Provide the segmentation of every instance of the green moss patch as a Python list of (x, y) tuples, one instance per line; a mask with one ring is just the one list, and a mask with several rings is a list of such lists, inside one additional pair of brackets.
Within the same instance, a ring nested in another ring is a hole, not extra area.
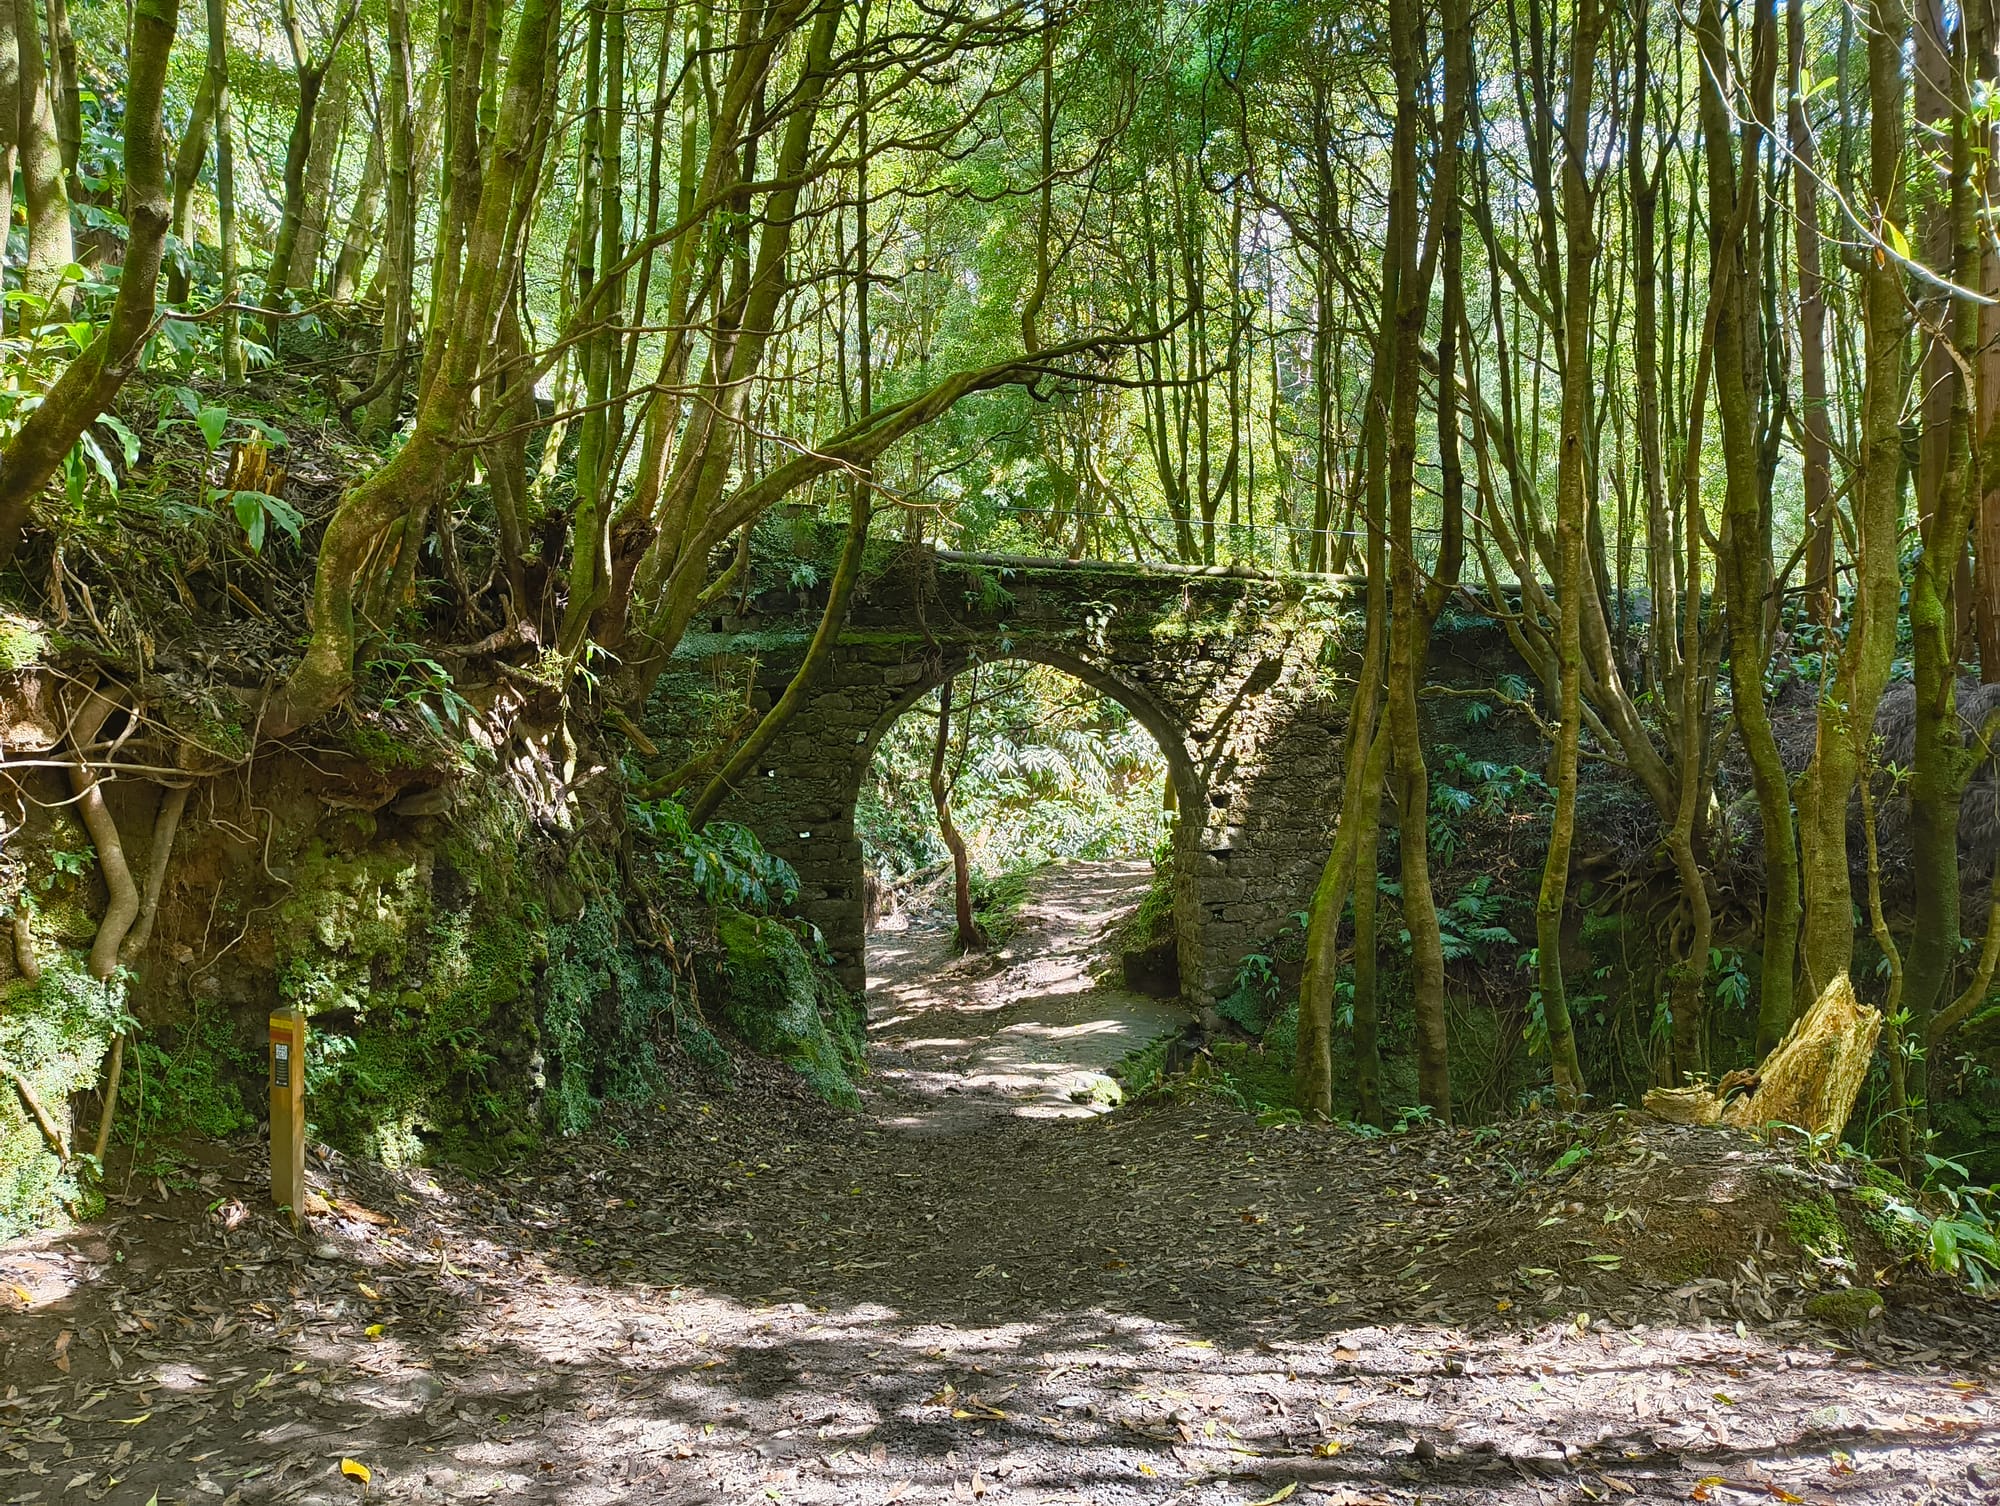
[(782, 1059), (799, 1071), (822, 1097), (841, 1106), (858, 1107), (859, 1097), (852, 1078), (861, 1068), (865, 1046), (865, 1018), (861, 1005), (812, 960), (792, 925), (778, 919), (725, 909), (719, 913), (716, 928), (723, 955), (716, 967), (720, 1009), (731, 1030), (752, 1049)]
[(12, 1071), (22, 1075), (46, 1113), (75, 1141), (68, 1099), (96, 1084), (117, 1023), (124, 1015), (123, 988), (90, 978), (79, 961), (62, 954), (45, 959), (42, 976), (37, 982), (16, 981), (0, 993), (0, 1059), (12, 1072), (0, 1073), (0, 1241), (61, 1221), (66, 1213), (89, 1213), (96, 1198), (80, 1178), (81, 1165), (73, 1158), (67, 1165), (51, 1150), (14, 1083)]
[(351, 850), (316, 839), (299, 861), (275, 925), (280, 996), (305, 1008), (314, 1023), (308, 1055), (308, 1092), (313, 1125), (331, 1144), (396, 1165), (442, 1157), (477, 1162), (524, 1151), (536, 1141), (529, 1063), (536, 1043), (533, 973), (540, 954), (540, 912), (511, 870), (519, 840), (495, 810), (479, 812), (442, 844), (421, 847), (377, 840), (365, 821)]

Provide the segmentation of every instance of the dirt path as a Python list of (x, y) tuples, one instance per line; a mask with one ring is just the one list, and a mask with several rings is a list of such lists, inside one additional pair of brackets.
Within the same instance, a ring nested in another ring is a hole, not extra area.
[[(1802, 1304), (1840, 1276), (1783, 1235), (1785, 1198), (1812, 1196), (1838, 1166), (1800, 1166), (1727, 1133), (1610, 1119), (1380, 1138), (1256, 1123), (1204, 1096), (1073, 1119), (1061, 1075), (1102, 1065), (1106, 1032), (1061, 1033), (1105, 1016), (1048, 932), (987, 976), (921, 1004), (884, 946), (883, 1066), (864, 1115), (833, 1114), (781, 1070), (746, 1062), (731, 1094), (687, 1088), (492, 1180), (321, 1160), (313, 1179), (330, 1204), (299, 1237), (264, 1210), (258, 1146), (207, 1146), (176, 1175), (134, 1180), (103, 1222), (0, 1254), (0, 1502), (714, 1502), (820, 1506), (923, 1502), (1532, 1506), (1593, 1502), (1971, 1503), (2000, 1500), (1995, 1312), (1927, 1279), (1854, 1271), (1884, 1287), (1890, 1310), (1855, 1334), (1809, 1321)], [(993, 1089), (945, 1092), (956, 1060)]]
[(930, 912), (896, 918), (869, 938), (871, 1038), (876, 1050), (876, 1095), (915, 1099), (922, 1107), (912, 1114), (908, 1102), (885, 1105), (888, 1122), (939, 1129), (962, 1119), (1000, 1112), (1035, 1118), (1088, 1117), (1118, 1101), (1109, 1069), (1127, 1054), (1187, 1023), (1184, 1008), (1095, 981), (1106, 961), (1111, 930), (1136, 907), (1152, 880), (1152, 867), (1144, 862), (1065, 863), (1037, 874), (1015, 932), (993, 953), (954, 954), (951, 917)]

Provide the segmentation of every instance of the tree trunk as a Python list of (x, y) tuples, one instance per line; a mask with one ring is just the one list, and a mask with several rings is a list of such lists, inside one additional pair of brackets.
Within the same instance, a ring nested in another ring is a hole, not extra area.
[[(0, 3), (0, 231), (12, 230), (14, 204), (13, 185), (22, 124), (21, 59), (16, 30), (16, 11), (12, 3)], [(0, 280), (4, 280), (7, 259), (6, 234), (0, 232)], [(5, 334), (4, 308), (0, 308), (0, 334)]]
[(1586, 591), (1592, 590), (1584, 557), (1590, 507), (1586, 471), (1592, 373), (1590, 359), (1590, 292), (1596, 253), (1595, 192), (1588, 179), (1590, 102), (1598, 37), (1604, 20), (1594, 0), (1582, 0), (1572, 28), (1568, 100), (1565, 107), (1562, 201), (1565, 226), (1562, 402), (1557, 494), (1559, 719), (1552, 768), (1556, 805), (1536, 909), (1537, 977), (1558, 1106), (1568, 1111), (1581, 1105), (1585, 1087), (1568, 1005), (1561, 953), (1563, 920), (1575, 823), (1582, 715), (1583, 627)]
[(134, 0), (124, 124), (125, 204), (128, 235), (118, 290), (107, 325), (69, 365), (0, 454), (0, 565), (12, 559), (28, 509), (82, 431), (104, 411), (138, 359), (151, 332), (161, 258), (168, 229), (171, 204), (166, 177), (161, 124), (161, 102), (178, 13), (177, 0)]
[[(35, 0), (14, 0), (19, 60), (19, 156), (27, 221), (27, 249), (21, 276), (21, 289), (38, 303), (22, 306), (20, 327), (30, 329), (68, 308), (70, 290), (63, 274), (74, 258), (68, 191)], [(5, 484), (0, 481), (0, 498), (4, 498)]]
[(1808, 531), (1806, 586), (1814, 617), (1826, 624), (1831, 603), (1834, 534), (1829, 415), (1824, 331), (1825, 311), (1817, 203), (1818, 170), (1815, 136), (1809, 125), (1804, 94), (1806, 22), (1804, 0), (1787, 0), (1788, 88), (1788, 145), (1792, 158), (1794, 242), (1799, 309), (1800, 376), (1802, 407), (1800, 421), (1805, 515)]
[(950, 781), (945, 768), (951, 729), (951, 710), (954, 679), (948, 679), (938, 689), (938, 724), (929, 769), (928, 782), (942, 837), (952, 860), (956, 942), (960, 952), (983, 950), (987, 943), (974, 918), (970, 889), (970, 868), (966, 845), (952, 817)]
[[(1967, 748), (1957, 698), (1960, 641), (1959, 578), (1966, 540), (1984, 489), (1972, 440), (1974, 391), (1960, 377), (1960, 367), (1978, 362), (1981, 310), (1969, 299), (1946, 299), (1940, 305), (1935, 368), (1926, 397), (1923, 448), (1927, 468), (1919, 492), (1919, 555), (1907, 589), (1915, 684), (1913, 768), (1909, 784), (1913, 921), (1902, 1002), (1918, 1040), (1925, 1040), (1959, 957), (1962, 923), (1957, 829), (1965, 788), (1984, 758), (1984, 748)], [(1979, 232), (1979, 181), (1992, 140), (1992, 127), (1975, 125), (1961, 80), (1969, 67), (1990, 67), (1994, 32), (1983, 13), (1976, 25), (1963, 21), (1952, 29), (1949, 60), (1939, 34), (1922, 51), (1939, 54), (1932, 64), (1940, 96), (1936, 109), (1944, 133), (1947, 192), (1937, 212), (1944, 228), (1935, 235), (1956, 281), (1976, 284), (1984, 265)], [(1925, 1095), (1927, 1068), (1914, 1061), (1912, 1091), (1920, 1101)], [(1927, 8), (1926, 25), (1936, 28), (1943, 18)], [(1857, 734), (1872, 735), (1872, 722)]]
[[(213, 125), (216, 153), (214, 181), (217, 204), (221, 304), (234, 304), (239, 294), (238, 248), (235, 225), (234, 188), (234, 116), (229, 91), (226, 0), (207, 0), (208, 51), (206, 80), (214, 111)], [(225, 380), (233, 386), (242, 383), (245, 373), (238, 312), (224, 307), (220, 332)]]
[(81, 141), (80, 99), (76, 44), (67, 9), (67, 0), (46, 0), (53, 69), (49, 89), (68, 196), (73, 202), (80, 198), (82, 192), (77, 170)]
[(300, 224), (288, 264), (287, 285), (310, 293), (320, 286), (320, 262), (329, 238), (330, 223), (334, 212), (333, 181), (350, 107), (351, 80), (345, 52), (335, 56), (320, 98), (305, 175)]
[[(1820, 698), (1815, 749), (1797, 788), (1804, 919), (1800, 953), (1806, 984), (1816, 994), (1849, 971), (1855, 934), (1848, 843), (1848, 810), (1859, 769), (1857, 729), (1865, 736), (1872, 725), (1894, 654), (1901, 587), (1898, 556), (1903, 447), (1901, 423), (1907, 387), (1904, 359), (1909, 325), (1902, 267), (1886, 253), (1862, 257), (1864, 347), (1860, 474), (1856, 477), (1854, 516), (1857, 580), (1852, 616), (1833, 682)], [(1903, 62), (1910, 22), (1902, 0), (1871, 0), (1868, 39), (1871, 220), (1893, 227), (1904, 221), (1904, 168), (1908, 144), (1903, 107)]]
[(359, 288), (361, 273), (382, 231), (380, 221), (386, 171), (384, 141), (393, 121), (393, 107), (386, 98), (382, 102), (388, 120), (378, 119), (369, 136), (363, 168), (354, 203), (347, 221), (328, 286), (328, 296), (337, 303), (352, 302)]
[(410, 15), (408, 0), (391, 0), (388, 15), (389, 64), (381, 105), (388, 118), (381, 134), (386, 138), (388, 206), (381, 271), (383, 313), (373, 386), (377, 394), (363, 416), (364, 432), (382, 432), (392, 428), (400, 410), (407, 381), (413, 299), (415, 208), (413, 176), (414, 132), (412, 101)]
[(173, 165), (173, 196), (169, 230), (179, 246), (179, 254), (167, 268), (166, 302), (177, 305), (184, 304), (189, 294), (194, 253), (193, 202), (201, 165), (209, 150), (214, 114), (214, 90), (212, 74), (206, 67), (191, 110), (189, 122), (179, 141)]

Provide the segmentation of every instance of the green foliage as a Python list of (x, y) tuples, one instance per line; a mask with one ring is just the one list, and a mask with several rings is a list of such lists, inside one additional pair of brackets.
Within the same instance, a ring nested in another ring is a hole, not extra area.
[[(955, 821), (965, 835), (975, 870), (997, 873), (1065, 859), (1139, 859), (1152, 853), (1170, 824), (1163, 797), (1166, 764), (1151, 736), (1122, 708), (1047, 666), (1008, 664), (982, 666), (958, 677), (946, 764)], [(946, 860), (927, 779), (936, 737), (935, 697), (928, 695), (883, 734), (857, 804), (856, 828), (871, 868), (891, 876), (908, 875)]]
[(670, 798), (646, 802), (628, 802), (628, 817), (635, 831), (655, 848), (658, 860), (683, 867), (696, 891), (710, 903), (764, 911), (788, 906), (797, 899), (799, 884), (797, 873), (785, 860), (767, 852), (752, 831), (736, 823), (711, 821), (698, 831), (690, 825), (685, 807)]
[(664, 1078), (662, 1048), (669, 1037), (683, 1046), (694, 1060), (722, 1080), (730, 1073), (727, 1054), (685, 1005), (683, 987), (656, 953), (637, 950), (621, 932), (612, 904), (594, 899), (576, 919), (550, 928), (549, 964), (542, 979), (541, 1039), (547, 1057), (548, 1089), (543, 1105), (544, 1120), (557, 1134), (577, 1134), (591, 1126), (606, 1102), (639, 1102), (658, 1093)]
[(183, 1133), (219, 1140), (255, 1127), (258, 1121), (245, 1105), (241, 1083), (261, 1083), (264, 1060), (232, 1027), (226, 1016), (194, 1017), (180, 1033), (174, 1050), (150, 1038), (137, 1038), (128, 1047), (120, 1135), (135, 1144), (154, 1144)]
[(478, 746), (465, 738), (465, 725), (472, 708), (456, 688), (450, 672), (415, 643), (390, 642), (380, 645), (368, 663), (367, 684), (371, 697), (383, 712), (402, 719), (413, 719), (422, 734), (438, 747), (452, 750), (470, 762), (478, 757)]
[(38, 662), (48, 649), (47, 630), (38, 620), (10, 611), (0, 610), (0, 672), (12, 673)]
[[(1492, 947), (1518, 945), (1517, 939), (1510, 930), (1497, 922), (1511, 903), (1510, 897), (1498, 891), (1491, 875), (1480, 874), (1467, 881), (1449, 903), (1439, 909), (1438, 916), (1444, 956), (1447, 962), (1471, 958), (1486, 960)], [(1407, 946), (1408, 932), (1401, 933)]]
[(1253, 1036), (1262, 1034), (1284, 991), (1282, 983), (1271, 957), (1262, 953), (1251, 953), (1242, 958), (1233, 977), (1231, 989), (1215, 1005), (1217, 1012)]
[(2000, 1199), (2000, 1188), (1971, 1184), (1963, 1164), (1927, 1153), (1924, 1158), (1928, 1169), (1923, 1198), (1905, 1197), (1876, 1182), (1860, 1190), (1859, 1197), (1873, 1209), (1891, 1247), (1915, 1252), (1936, 1273), (1961, 1277), (1974, 1291), (1983, 1294), (2000, 1289), (2000, 1226), (1996, 1226), (1995, 1205)]

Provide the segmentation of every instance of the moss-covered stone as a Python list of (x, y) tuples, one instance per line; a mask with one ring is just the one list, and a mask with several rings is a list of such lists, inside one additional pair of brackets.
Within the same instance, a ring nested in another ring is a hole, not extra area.
[(1863, 1328), (1887, 1311), (1880, 1293), (1871, 1288), (1851, 1287), (1817, 1294), (1806, 1301), (1805, 1310), (1809, 1317), (1833, 1327), (1852, 1330)]
[(732, 1031), (754, 1050), (780, 1058), (798, 1070), (825, 1099), (844, 1106), (859, 1107), (853, 1079), (863, 1060), (865, 1020), (860, 1005), (810, 958), (794, 927), (782, 920), (725, 909), (717, 918), (717, 935), (722, 947), (720, 1008)]

